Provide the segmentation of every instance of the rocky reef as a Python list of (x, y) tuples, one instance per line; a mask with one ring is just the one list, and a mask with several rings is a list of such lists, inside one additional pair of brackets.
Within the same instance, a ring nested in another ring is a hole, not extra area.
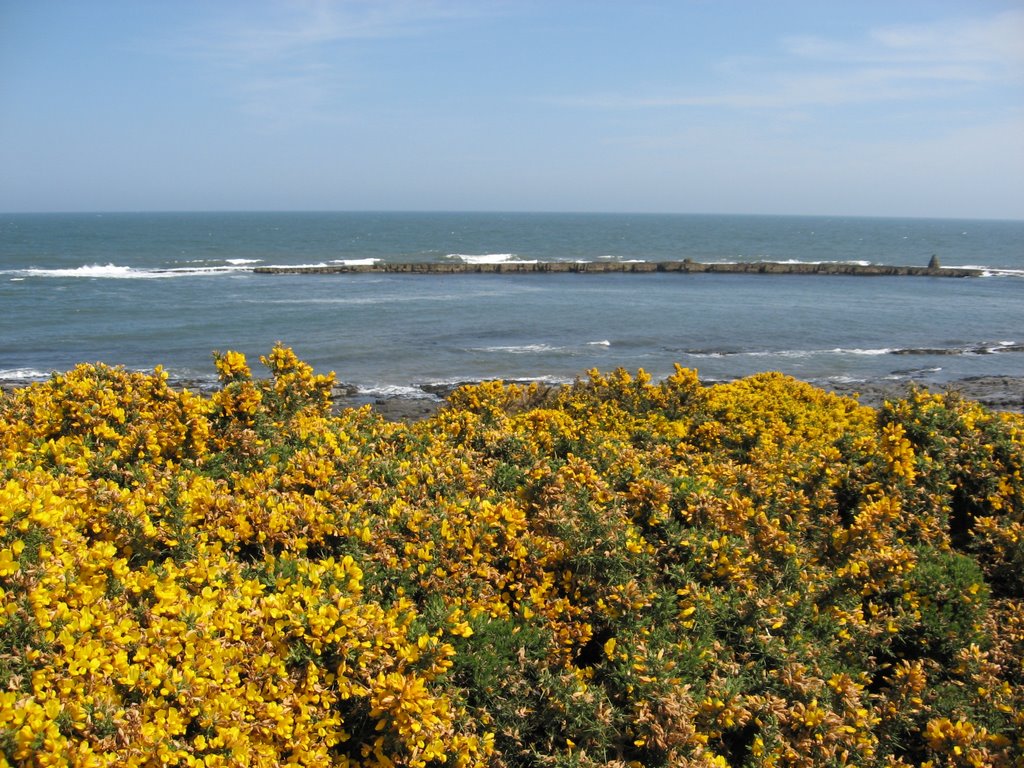
[(802, 275), (900, 276), (953, 277), (981, 277), (984, 270), (968, 268), (944, 268), (937, 265), (937, 261), (924, 267), (836, 262), (776, 262), (764, 261), (750, 262), (704, 263), (685, 259), (680, 261), (647, 262), (643, 261), (597, 262), (554, 261), (548, 262), (520, 261), (508, 261), (497, 263), (466, 263), (428, 262), (336, 264), (295, 266), (259, 266), (252, 269), (255, 274), (340, 274), (363, 273), (414, 274), (469, 274), (580, 273), (591, 274), (614, 273), (698, 273)]

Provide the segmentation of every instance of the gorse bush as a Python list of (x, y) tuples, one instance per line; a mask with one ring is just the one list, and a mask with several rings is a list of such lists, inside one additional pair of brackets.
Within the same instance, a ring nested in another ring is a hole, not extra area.
[(1024, 766), (1024, 419), (951, 396), (915, 392), (876, 411), (780, 375), (765, 374), (707, 388), (683, 368), (661, 383), (619, 370), (552, 391), (490, 382), (460, 389), (433, 419), (410, 425), (386, 422), (367, 408), (330, 414), (331, 382), (280, 346), (262, 359), (270, 377), (256, 379), (238, 352), (216, 355), (222, 386), (208, 398), (170, 388), (162, 370), (148, 376), (94, 364), (0, 397), (0, 760), (16, 765), (355, 766)]

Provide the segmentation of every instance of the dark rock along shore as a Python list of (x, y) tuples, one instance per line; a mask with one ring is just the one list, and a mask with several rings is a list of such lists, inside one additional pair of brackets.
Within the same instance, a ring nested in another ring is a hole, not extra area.
[[(962, 379), (939, 387), (916, 383), (932, 392), (955, 392), (967, 399), (974, 400), (993, 410), (1024, 412), (1024, 378), (1009, 376), (985, 376)], [(410, 422), (428, 418), (444, 406), (446, 397), (456, 386), (442, 388), (430, 388), (429, 394), (434, 394), (437, 399), (398, 397), (367, 399), (340, 392), (335, 401), (335, 408), (356, 407), (369, 403), (373, 409), (389, 420)], [(915, 383), (907, 380), (895, 381), (880, 380), (851, 383), (833, 384), (822, 388), (844, 396), (855, 397), (861, 404), (877, 408), (886, 401), (906, 396)]]
[(291, 274), (349, 274), (372, 273), (405, 274), (481, 274), (565, 273), (582, 274), (621, 273), (680, 273), (693, 274), (708, 273), (735, 274), (889, 276), (978, 277), (984, 274), (983, 270), (966, 268), (942, 268), (934, 258), (926, 267), (833, 262), (811, 263), (770, 262), (766, 261), (752, 262), (702, 263), (691, 260), (652, 262), (583, 262), (561, 261), (551, 262), (517, 261), (477, 264), (450, 262), (383, 263), (369, 264), (340, 264), (309, 266), (265, 266), (252, 268), (254, 273), (268, 275)]
[[(940, 386), (909, 380), (880, 380), (845, 383), (834, 383), (823, 388), (841, 395), (855, 397), (863, 405), (878, 407), (888, 400), (904, 397), (915, 383), (932, 392), (954, 392), (994, 410), (1024, 412), (1024, 377), (1008, 376), (982, 376), (965, 378)], [(388, 420), (410, 422), (429, 418), (445, 405), (447, 396), (460, 385), (423, 385), (424, 397), (395, 396), (391, 397), (376, 397), (359, 394), (357, 387), (337, 383), (333, 393), (335, 410), (368, 405)], [(174, 381), (171, 385), (199, 392), (211, 392), (215, 385), (197, 381)], [(31, 384), (23, 380), (0, 379), (0, 391), (8, 392)], [(716, 383), (708, 380), (707, 385)], [(515, 381), (521, 384), (529, 382)]]

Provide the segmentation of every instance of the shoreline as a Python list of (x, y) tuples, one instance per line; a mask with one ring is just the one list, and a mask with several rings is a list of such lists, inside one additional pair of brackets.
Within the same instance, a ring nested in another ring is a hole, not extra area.
[(575, 261), (507, 261), (480, 263), (396, 262), (291, 266), (259, 266), (251, 268), (254, 274), (265, 275), (400, 274), (434, 275), (449, 274), (639, 274), (663, 273), (704, 274), (824, 275), (839, 276), (911, 276), (957, 278), (982, 277), (987, 273), (983, 269), (959, 267), (941, 267), (935, 261), (924, 267), (836, 262), (780, 262), (768, 261), (705, 263), (685, 259), (678, 261), (647, 262), (643, 261), (603, 262)]
[[(906, 396), (912, 387), (917, 386), (932, 393), (946, 393), (955, 392), (992, 410), (1024, 413), (1024, 377), (1001, 375), (967, 377), (936, 386), (923, 381), (878, 379), (853, 382), (808, 382), (813, 386), (835, 394), (856, 399), (862, 405), (878, 408), (886, 401)], [(468, 381), (449, 385), (424, 385), (425, 397), (361, 395), (343, 385), (335, 387), (334, 408), (357, 407), (368, 404), (385, 418), (391, 421), (413, 422), (431, 417), (447, 403), (448, 396), (461, 385), (477, 383)], [(712, 386), (726, 381), (712, 380), (700, 380), (704, 386)], [(530, 380), (509, 380), (505, 383), (530, 384)], [(543, 388), (554, 389), (561, 385), (541, 384)]]
[[(940, 384), (911, 379), (879, 379), (845, 382), (807, 381), (813, 386), (835, 394), (856, 399), (862, 405), (877, 408), (887, 400), (904, 397), (914, 385), (933, 393), (955, 392), (992, 410), (1024, 413), (1024, 377), (1007, 375), (969, 376)], [(404, 394), (384, 395), (361, 391), (356, 385), (337, 382), (332, 392), (332, 409), (336, 412), (346, 408), (357, 408), (367, 405), (389, 421), (415, 422), (429, 418), (446, 405), (448, 396), (462, 385), (481, 383), (469, 380), (448, 384), (419, 384), (422, 396)], [(204, 395), (218, 389), (216, 381), (172, 379), (168, 383), (174, 388), (186, 388)], [(0, 392), (7, 392), (43, 382), (47, 379), (7, 379), (0, 379)], [(508, 384), (530, 385), (534, 380), (517, 378), (504, 380)], [(727, 382), (727, 380), (701, 379), (704, 387)], [(552, 390), (564, 385), (539, 382), (542, 388)]]

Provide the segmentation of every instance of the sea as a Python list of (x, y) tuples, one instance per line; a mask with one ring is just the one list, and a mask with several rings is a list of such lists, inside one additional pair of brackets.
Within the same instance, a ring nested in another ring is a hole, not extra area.
[[(320, 372), (332, 371), (362, 396), (433, 397), (440, 385), (491, 379), (570, 382), (592, 370), (644, 369), (657, 379), (672, 373), (675, 364), (696, 369), (703, 381), (722, 381), (763, 371), (779, 371), (822, 385), (880, 380), (942, 384), (976, 376), (1024, 376), (1024, 221), (776, 216), (546, 213), (236, 212), (228, 213), (132, 213), (0, 214), (0, 378), (13, 383), (38, 381), (87, 361), (146, 371), (161, 364), (174, 379), (204, 386), (215, 383), (214, 351), (240, 350), (260, 375), (259, 357), (281, 341)], [(925, 266), (934, 254), (942, 265), (983, 268), (983, 278), (654, 273), (402, 274), (256, 274), (253, 267), (404, 262), (475, 263), (574, 261), (825, 262)]]

